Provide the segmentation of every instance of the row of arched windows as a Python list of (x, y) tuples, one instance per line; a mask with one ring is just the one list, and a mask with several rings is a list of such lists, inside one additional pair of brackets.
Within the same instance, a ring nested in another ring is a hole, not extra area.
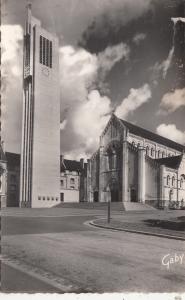
[[(176, 181), (175, 176), (171, 176), (173, 177), (171, 179), (170, 175), (168, 175), (166, 181), (167, 186), (170, 186), (175, 187), (176, 184), (175, 183), (177, 180)], [(183, 179), (181, 176), (180, 183), (180, 187), (184, 186), (183, 185)]]
[[(149, 148), (149, 146), (146, 146), (146, 155), (153, 157), (155, 157), (155, 153), (156, 155), (157, 153), (156, 157), (158, 158), (162, 158), (166, 157), (166, 155), (165, 151), (160, 150), (156, 151), (158, 152), (156, 153), (155, 148), (151, 147), (153, 148)], [(136, 144), (133, 140), (132, 144), (133, 146), (138, 148), (140, 147), (140, 143), (138, 143)], [(169, 153), (168, 156), (169, 157), (173, 156), (174, 155)]]

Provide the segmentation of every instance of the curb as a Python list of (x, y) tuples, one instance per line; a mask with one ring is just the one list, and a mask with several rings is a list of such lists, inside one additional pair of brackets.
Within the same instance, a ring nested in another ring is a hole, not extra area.
[(171, 239), (185, 241), (185, 238), (177, 236), (164, 234), (153, 233), (145, 231), (140, 231), (128, 229), (119, 228), (119, 227), (117, 228), (110, 226), (99, 225), (94, 223), (95, 220), (91, 220), (93, 221), (89, 221), (89, 224), (95, 227), (101, 228), (108, 229), (116, 231), (122, 231), (132, 233), (141, 234), (145, 235), (154, 236), (158, 237)]

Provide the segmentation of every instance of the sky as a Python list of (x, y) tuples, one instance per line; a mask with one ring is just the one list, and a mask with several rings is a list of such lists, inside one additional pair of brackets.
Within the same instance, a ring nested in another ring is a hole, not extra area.
[[(119, 118), (121, 118), (185, 145), (185, 8), (182, 0), (51, 0), (32, 0), (32, 14), (42, 22), (42, 26), (49, 31), (56, 33), (59, 39), (60, 85), (61, 117), (60, 131), (61, 139), (61, 152), (66, 158), (77, 159), (83, 157), (88, 159), (98, 147), (99, 137), (110, 117), (113, 111)], [(23, 32), (26, 15), (26, 0), (3, 0), (2, 5), (2, 101), (2, 137), (5, 143), (5, 151), (20, 153), (21, 146), (22, 96), (22, 50)]]

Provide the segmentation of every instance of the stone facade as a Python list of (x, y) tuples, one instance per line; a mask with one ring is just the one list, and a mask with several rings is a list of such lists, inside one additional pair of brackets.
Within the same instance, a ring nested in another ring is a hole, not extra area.
[[(98, 151), (93, 155), (88, 163), (88, 174), (87, 178), (88, 186), (88, 201), (101, 202), (109, 201), (136, 202), (147, 203), (156, 207), (163, 206), (173, 206), (176, 202), (180, 201), (182, 205), (185, 200), (185, 157), (184, 153), (185, 147), (172, 141), (127, 122), (118, 118), (113, 114), (100, 138), (100, 145)], [(167, 175), (169, 179), (167, 185)]]
[(86, 180), (87, 178), (86, 172), (87, 170), (87, 165), (82, 158), (79, 163), (78, 161), (64, 159), (62, 155), (61, 158), (61, 166), (60, 185), (60, 201), (63, 202), (70, 202), (72, 203), (85, 202), (87, 198), (87, 188), (86, 190), (87, 184)]
[(58, 40), (55, 35), (50, 33), (41, 27), (41, 22), (32, 16), (30, 6), (28, 6), (28, 11), (25, 29), (24, 40), (24, 55), (23, 72), (24, 76), (23, 81), (23, 113), (21, 169), (20, 206), (25, 207), (49, 207), (58, 203), (60, 195), (60, 106), (59, 83), (59, 53)]

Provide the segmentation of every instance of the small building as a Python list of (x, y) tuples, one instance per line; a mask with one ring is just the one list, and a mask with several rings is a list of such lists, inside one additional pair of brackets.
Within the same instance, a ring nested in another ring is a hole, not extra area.
[(82, 159), (79, 161), (65, 159), (62, 155), (61, 158), (61, 164), (60, 185), (60, 201), (63, 202), (73, 202), (71, 203), (78, 202), (83, 202), (87, 201), (87, 197), (86, 195), (87, 187), (86, 189), (87, 184), (86, 180), (87, 168), (87, 164), (83, 162), (85, 161)]

